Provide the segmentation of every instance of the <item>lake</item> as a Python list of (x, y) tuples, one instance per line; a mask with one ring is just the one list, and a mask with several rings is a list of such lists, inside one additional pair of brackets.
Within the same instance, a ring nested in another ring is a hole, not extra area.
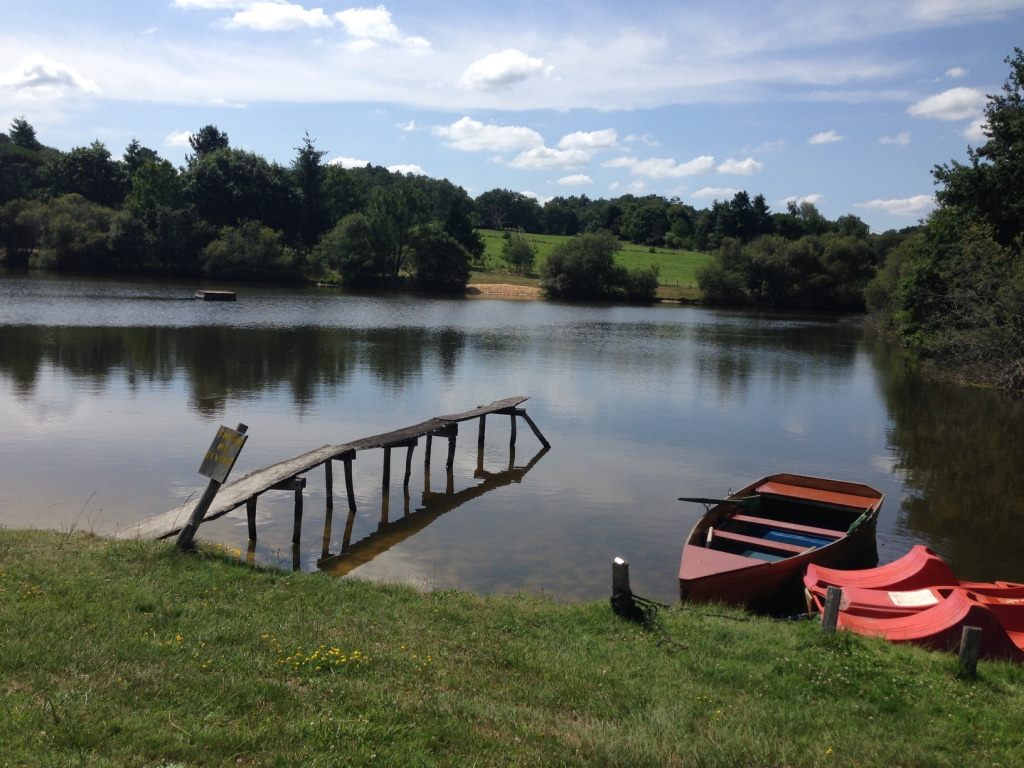
[[(868, 483), (887, 494), (877, 530), (880, 560), (892, 560), (920, 541), (945, 556), (963, 579), (1024, 581), (1024, 510), (1019, 489), (1024, 408), (1018, 397), (924, 380), (914, 362), (853, 319), (719, 311), (687, 306), (619, 307), (399, 295), (350, 295), (334, 289), (237, 286), (237, 303), (194, 301), (196, 284), (11, 275), (0, 277), (0, 525), (107, 533), (180, 504), (206, 486), (197, 468), (218, 426), (246, 423), (249, 437), (231, 477), (329, 443), (343, 443), (518, 394), (531, 396), (524, 406), (553, 446), (546, 453), (523, 423), (511, 455), (508, 417), (488, 418), (485, 452), (477, 457), (475, 421), (463, 425), (451, 478), (446, 477), (441, 439), (427, 479), (418, 448), (407, 500), (402, 489), (405, 450), (395, 450), (386, 525), (382, 526), (381, 451), (362, 452), (353, 466), (358, 513), (349, 521), (340, 472), (335, 471), (335, 511), (326, 537), (323, 470), (309, 473), (300, 550), (292, 553), (292, 493), (272, 490), (259, 498), (257, 561), (313, 571), (323, 554), (349, 553), (334, 570), (353, 576), (488, 593), (523, 591), (566, 599), (608, 597), (612, 557), (628, 558), (635, 592), (673, 602), (682, 540), (703, 508), (675, 501), (679, 495), (718, 496), (767, 474), (786, 471)], [(247, 556), (245, 508), (202, 526), (199, 537)]]

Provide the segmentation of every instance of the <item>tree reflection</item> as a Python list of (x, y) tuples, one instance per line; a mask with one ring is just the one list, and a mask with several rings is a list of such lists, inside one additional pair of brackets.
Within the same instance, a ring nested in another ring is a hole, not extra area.
[(891, 421), (887, 439), (896, 459), (896, 470), (913, 493), (904, 499), (900, 511), (902, 523), (935, 548), (949, 561), (960, 578), (978, 580), (1002, 579), (1024, 581), (1024, 566), (1020, 558), (1024, 506), (1020, 499), (1021, 437), (1024, 433), (1024, 403), (1019, 397), (991, 390), (968, 387), (925, 379), (916, 363), (894, 347), (880, 340), (873, 342), (874, 358)]
[(365, 369), (383, 386), (399, 390), (422, 373), (425, 366), (437, 368), (444, 376), (451, 376), (465, 347), (465, 337), (457, 331), (416, 328), (352, 329), (309, 327), (282, 329), (254, 329), (217, 326), (193, 328), (139, 327), (135, 328), (10, 326), (0, 328), (0, 376), (10, 378), (19, 397), (33, 397), (42, 368), (50, 366), (74, 377), (89, 380), (99, 389), (120, 376), (133, 389), (142, 381), (169, 382), (182, 375), (190, 385), (190, 401), (195, 410), (207, 417), (221, 416), (228, 404), (276, 387), (287, 386), (296, 405), (312, 404), (318, 388), (343, 386), (357, 369)]

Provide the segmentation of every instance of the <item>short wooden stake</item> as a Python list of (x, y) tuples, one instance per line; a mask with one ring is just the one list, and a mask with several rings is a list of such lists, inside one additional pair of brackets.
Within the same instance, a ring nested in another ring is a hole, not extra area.
[(257, 496), (253, 496), (246, 501), (246, 506), (248, 529), (248, 534), (249, 542), (257, 542), (256, 519)]
[(354, 494), (352, 464), (354, 456), (350, 456), (343, 459), (344, 467), (344, 474), (346, 489), (348, 504), (350, 513), (356, 512), (356, 506)]
[(628, 561), (620, 557), (613, 558), (611, 606), (616, 614), (624, 617), (635, 618), (637, 611), (630, 585)]
[(842, 599), (842, 589), (835, 586), (828, 586), (822, 619), (822, 626), (825, 633), (833, 633), (836, 631), (840, 606)]
[(972, 680), (976, 678), (977, 670), (977, 663), (980, 653), (982, 634), (982, 629), (978, 627), (965, 625), (962, 630), (959, 654), (959, 677), (963, 679)]

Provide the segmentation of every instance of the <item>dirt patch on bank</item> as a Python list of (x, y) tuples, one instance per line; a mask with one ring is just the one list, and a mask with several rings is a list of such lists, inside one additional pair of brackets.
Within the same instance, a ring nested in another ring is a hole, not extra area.
[(495, 297), (514, 299), (538, 299), (542, 297), (541, 289), (536, 286), (521, 285), (498, 283), (479, 283), (467, 285), (466, 296)]

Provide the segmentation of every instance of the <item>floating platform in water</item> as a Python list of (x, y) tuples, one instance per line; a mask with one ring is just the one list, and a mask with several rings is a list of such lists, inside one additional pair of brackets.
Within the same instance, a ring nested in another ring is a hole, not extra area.
[(197, 290), (194, 298), (205, 301), (236, 301), (237, 297), (235, 292), (223, 290)]

